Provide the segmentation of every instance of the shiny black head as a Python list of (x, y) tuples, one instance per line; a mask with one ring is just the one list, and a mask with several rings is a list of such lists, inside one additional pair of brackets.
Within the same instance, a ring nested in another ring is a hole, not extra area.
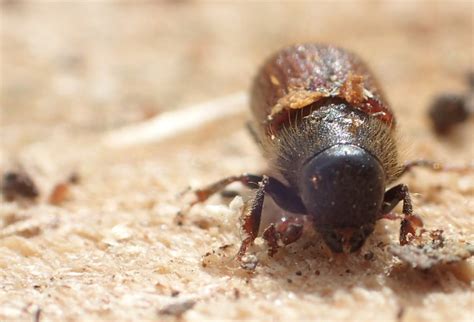
[(309, 214), (313, 216), (316, 229), (320, 231), (327, 245), (335, 252), (348, 251), (352, 252), (358, 250), (364, 243), (367, 236), (371, 234), (382, 203), (385, 187), (385, 174), (382, 166), (379, 161), (365, 150), (353, 145), (342, 144), (333, 146), (316, 155), (304, 164), (299, 181), (299, 191), (304, 204)]

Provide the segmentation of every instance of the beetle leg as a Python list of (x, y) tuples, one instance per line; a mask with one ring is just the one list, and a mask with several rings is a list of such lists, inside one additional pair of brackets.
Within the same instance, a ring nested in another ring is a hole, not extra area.
[(246, 236), (242, 243), (237, 255), (237, 256), (240, 261), (245, 254), (248, 248), (253, 242), (257, 236), (259, 230), (262, 210), (263, 210), (263, 205), (265, 193), (265, 189), (268, 184), (268, 177), (264, 175), (262, 180), (259, 184), (259, 187), (252, 202), (252, 204), (248, 212), (243, 215), (242, 224), (242, 228)]
[(257, 189), (255, 196), (248, 211), (242, 215), (242, 228), (246, 236), (242, 242), (241, 246), (237, 255), (237, 259), (241, 260), (248, 248), (253, 242), (257, 236), (259, 229), (261, 216), (266, 188), (269, 183), (269, 178), (266, 176), (261, 176), (249, 174), (243, 174), (241, 175), (228, 177), (218, 181), (202, 189), (195, 190), (196, 200), (191, 205), (205, 201), (212, 195), (219, 191), (224, 189), (228, 185), (234, 182), (239, 182), (248, 187), (253, 189)]
[(276, 224), (272, 223), (264, 230), (263, 235), (263, 239), (267, 241), (269, 249), (268, 250), (268, 255), (273, 256), (277, 251), (280, 246), (285, 246), (294, 242), (298, 240), (302, 236), (304, 224), (299, 220), (299, 218), (292, 217), (288, 219), (280, 222)]
[(423, 223), (422, 219), (418, 216), (413, 214), (413, 209), (412, 204), (407, 185), (403, 184), (399, 184), (385, 192), (383, 204), (382, 206), (380, 219), (384, 218), (387, 213), (388, 215), (392, 209), (401, 201), (403, 201), (403, 209), (402, 207), (403, 218), (401, 224), (400, 232), (400, 236), (399, 240), (401, 245), (406, 245), (409, 241), (409, 234), (416, 236), (416, 228), (423, 228)]
[(474, 165), (458, 166), (449, 166), (435, 161), (427, 160), (413, 160), (415, 161), (410, 161), (404, 164), (401, 169), (400, 176), (401, 176), (410, 171), (416, 167), (424, 167), (436, 172), (452, 172), (465, 173), (474, 171)]
[(267, 242), (268, 246), (268, 254), (269, 256), (273, 256), (277, 251), (279, 247), (279, 235), (275, 227), (275, 223), (272, 223), (264, 230), (263, 235), (263, 239)]
[[(290, 212), (299, 213), (305, 213), (306, 211), (302, 201), (292, 190), (276, 179), (266, 176), (262, 176), (247, 174), (243, 174), (239, 176), (232, 176), (218, 181), (204, 188), (195, 191), (196, 199), (191, 205), (205, 201), (213, 194), (223, 189), (229, 184), (235, 182), (240, 182), (246, 186), (257, 190), (250, 209), (242, 216), (242, 227), (246, 236), (242, 243), (237, 256), (239, 260), (244, 256), (248, 248), (253, 242), (257, 236), (259, 229), (261, 216), (265, 194), (268, 194), (276, 203), (279, 207)], [(293, 242), (300, 237), (302, 230), (296, 223), (287, 223), (285, 226), (283, 223), (277, 227), (278, 237), (285, 245)], [(271, 234), (269, 230), (267, 236)]]
[(228, 185), (235, 182), (239, 182), (251, 189), (260, 189), (262, 181), (265, 181), (264, 189), (264, 193), (268, 194), (275, 201), (278, 206), (287, 211), (294, 213), (305, 214), (306, 210), (302, 201), (299, 196), (294, 193), (292, 189), (286, 186), (275, 178), (264, 176), (248, 174), (244, 174), (237, 176), (231, 176), (220, 180), (202, 189), (195, 190), (194, 193), (197, 199), (191, 203), (191, 206), (205, 201), (212, 195), (223, 189)]
[[(256, 238), (259, 230), (261, 216), (265, 194), (268, 194), (282, 209), (293, 212), (305, 213), (304, 205), (297, 195), (293, 193), (291, 189), (272, 177), (263, 176), (250, 209), (243, 217), (243, 229), (247, 236), (243, 241), (238, 254), (239, 260), (244, 256), (246, 251)], [(298, 224), (296, 219), (283, 222), (276, 225), (272, 224), (268, 227), (263, 234), (263, 238), (268, 242), (270, 247), (269, 254), (273, 255), (277, 248), (279, 240), (284, 246), (295, 241), (301, 236), (303, 228), (303, 224)]]

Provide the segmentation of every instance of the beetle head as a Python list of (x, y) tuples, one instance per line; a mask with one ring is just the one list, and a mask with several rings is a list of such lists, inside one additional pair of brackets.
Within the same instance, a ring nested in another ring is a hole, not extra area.
[(321, 232), (325, 241), (334, 252), (341, 252), (345, 249), (352, 251), (359, 249), (363, 244), (367, 236), (371, 233), (382, 203), (385, 189), (385, 176), (383, 168), (379, 161), (364, 149), (353, 145), (343, 144), (333, 146), (323, 151), (312, 158), (303, 166), (299, 180), (299, 191), (304, 204), (308, 212), (312, 216), (317, 230)]

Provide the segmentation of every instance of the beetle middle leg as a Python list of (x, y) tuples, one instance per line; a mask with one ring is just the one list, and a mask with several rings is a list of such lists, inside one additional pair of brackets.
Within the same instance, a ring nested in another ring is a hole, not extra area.
[(390, 213), (400, 201), (403, 201), (403, 209), (402, 207), (403, 218), (401, 223), (400, 234), (399, 240), (401, 245), (409, 244), (409, 234), (415, 236), (417, 228), (423, 228), (423, 222), (421, 218), (413, 214), (413, 209), (411, 200), (409, 192), (407, 185), (403, 184), (399, 184), (385, 192), (384, 199), (381, 211), (381, 218), (385, 218), (384, 215), (389, 214), (387, 218), (391, 219), (392, 215)]
[(250, 174), (244, 174), (237, 176), (231, 176), (220, 180), (202, 189), (193, 190), (196, 197), (196, 200), (191, 203), (191, 206), (195, 204), (200, 203), (206, 201), (209, 197), (218, 192), (221, 191), (228, 185), (235, 182), (239, 182), (251, 189), (257, 189), (259, 186), (259, 182), (263, 181), (263, 176)]
[(474, 171), (474, 165), (458, 166), (450, 166), (439, 162), (428, 160), (413, 160), (415, 161), (410, 161), (404, 164), (400, 172), (400, 176), (412, 170), (413, 168), (420, 167), (426, 168), (436, 172), (452, 172), (465, 173)]

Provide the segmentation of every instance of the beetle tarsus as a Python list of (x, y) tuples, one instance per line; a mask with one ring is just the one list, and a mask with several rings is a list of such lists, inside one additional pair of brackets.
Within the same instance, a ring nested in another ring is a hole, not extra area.
[(268, 256), (272, 257), (277, 251), (279, 247), (278, 243), (279, 237), (275, 227), (275, 223), (272, 223), (264, 230), (263, 235), (263, 239), (267, 242), (268, 248)]
[(397, 216), (392, 213), (391, 212), (401, 200), (403, 203), (402, 209), (403, 217), (401, 223), (399, 240), (401, 245), (404, 245), (410, 242), (413, 237), (416, 237), (417, 229), (423, 229), (423, 220), (418, 216), (413, 214), (413, 209), (408, 187), (406, 184), (400, 184), (385, 192), (383, 204), (381, 211), (382, 214), (380, 219), (397, 219)]
[(242, 259), (245, 255), (248, 249), (253, 242), (254, 240), (254, 238), (250, 237), (248, 237), (242, 241), (241, 245), (237, 254), (237, 259), (240, 261), (242, 261)]
[[(400, 235), (399, 240), (401, 245), (405, 245), (410, 243), (412, 240), (421, 235), (423, 228), (423, 223), (420, 217), (415, 215), (410, 215), (412, 216), (407, 216), (402, 220), (400, 230)], [(417, 235), (417, 230), (420, 229), (420, 235)]]

